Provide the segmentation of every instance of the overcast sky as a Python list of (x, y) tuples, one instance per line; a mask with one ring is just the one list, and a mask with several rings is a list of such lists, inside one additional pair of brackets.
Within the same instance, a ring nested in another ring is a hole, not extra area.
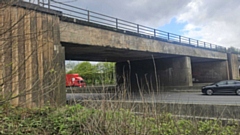
[(80, 7), (81, 8), (97, 12), (140, 24), (154, 28), (181, 35), (201, 40), (215, 44), (228, 47), (232, 46), (240, 48), (240, 25), (240, 0), (59, 0), (59, 1)]

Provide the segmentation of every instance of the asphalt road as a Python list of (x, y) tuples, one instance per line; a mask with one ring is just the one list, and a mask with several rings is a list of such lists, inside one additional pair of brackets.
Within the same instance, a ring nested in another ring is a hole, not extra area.
[[(139, 95), (141, 94), (132, 94), (129, 99), (124, 99), (127, 100), (139, 102), (143, 102), (141, 101), (148, 102), (160, 102), (175, 103), (179, 103), (198, 104), (219, 104), (224, 105), (229, 104), (236, 105), (240, 105), (240, 96), (233, 94), (226, 95), (220, 94), (208, 96), (209, 95), (204, 95), (200, 92), (163, 92), (159, 93), (154, 93)], [(72, 94), (67, 94), (67, 100), (71, 100), (73, 99), (77, 100), (90, 99), (110, 99), (108, 98), (114, 97), (114, 95), (109, 93), (70, 93)]]

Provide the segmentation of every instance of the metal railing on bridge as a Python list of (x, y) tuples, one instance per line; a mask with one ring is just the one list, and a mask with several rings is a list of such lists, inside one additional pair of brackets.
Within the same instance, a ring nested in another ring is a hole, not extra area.
[[(191, 38), (171, 33), (163, 31), (149, 27), (134, 23), (120, 19), (109, 16), (91, 11), (74, 6), (61, 2), (60, 2), (53, 0), (39, 0), (35, 1), (31, 0), (26, 0), (31, 3), (37, 4), (46, 8), (57, 10), (62, 12), (63, 17), (66, 17), (74, 19), (75, 21), (78, 20), (83, 21), (88, 23), (92, 23), (100, 25), (104, 27), (112, 28), (113, 30), (117, 30), (121, 31), (125, 33), (130, 33), (158, 40), (175, 43), (175, 44), (184, 45), (195, 47), (223, 52), (227, 52), (227, 51), (226, 47), (221, 46)], [(240, 53), (240, 50), (236, 49), (235, 49), (234, 53)]]

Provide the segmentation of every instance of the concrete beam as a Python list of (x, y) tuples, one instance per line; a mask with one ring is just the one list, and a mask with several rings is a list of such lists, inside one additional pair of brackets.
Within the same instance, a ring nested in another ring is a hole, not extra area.
[[(68, 22), (60, 21), (60, 35), (61, 39), (60, 39), (62, 43), (67, 43), (65, 47), (71, 46), (71, 44), (76, 46), (72, 50), (76, 50), (83, 45), (87, 46), (91, 46), (93, 47), (89, 49), (96, 50), (94, 46), (105, 48), (103, 47), (111, 48), (116, 51), (119, 50), (124, 50), (125, 53), (128, 53), (130, 51), (141, 52), (156, 53), (156, 57), (162, 54), (177, 56), (187, 56), (192, 57), (205, 58), (219, 60), (226, 60), (227, 58), (226, 53), (218, 52), (199, 48), (192, 46), (185, 46), (172, 43), (168, 42), (165, 42), (157, 40), (144, 38), (137, 36), (129, 35), (122, 33), (101, 29)], [(83, 52), (82, 54), (79, 48), (79, 53), (75, 55), (85, 56)], [(116, 61), (119, 61), (120, 57), (116, 57)], [(88, 50), (83, 50), (86, 51), (92, 52), (94, 51)], [(107, 52), (100, 53), (103, 55)], [(137, 56), (141, 57), (141, 53)], [(122, 57), (124, 57), (125, 54), (122, 54)], [(105, 57), (106, 60), (110, 57)], [(113, 57), (115, 56), (110, 56)], [(131, 60), (133, 59), (128, 59)]]

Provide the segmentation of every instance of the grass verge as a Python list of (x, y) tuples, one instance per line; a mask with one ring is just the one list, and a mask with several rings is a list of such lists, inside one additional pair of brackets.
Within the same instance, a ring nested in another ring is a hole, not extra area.
[(180, 118), (175, 117), (169, 113), (153, 114), (148, 113), (138, 114), (126, 109), (110, 107), (106, 108), (103, 107), (95, 108), (88, 107), (88, 108), (82, 106), (78, 104), (70, 106), (65, 106), (57, 109), (49, 107), (31, 109), (12, 107), (6, 104), (0, 107), (0, 134), (43, 134), (48, 135), (52, 134), (61, 135), (68, 135), (72, 134), (77, 135), (103, 135), (101, 134), (110, 135), (136, 135), (134, 134), (143, 135), (190, 135), (194, 134), (199, 135), (233, 135), (240, 134), (240, 127), (238, 123), (231, 122), (233, 124), (223, 126), (220, 120), (206, 120), (186, 119)]

